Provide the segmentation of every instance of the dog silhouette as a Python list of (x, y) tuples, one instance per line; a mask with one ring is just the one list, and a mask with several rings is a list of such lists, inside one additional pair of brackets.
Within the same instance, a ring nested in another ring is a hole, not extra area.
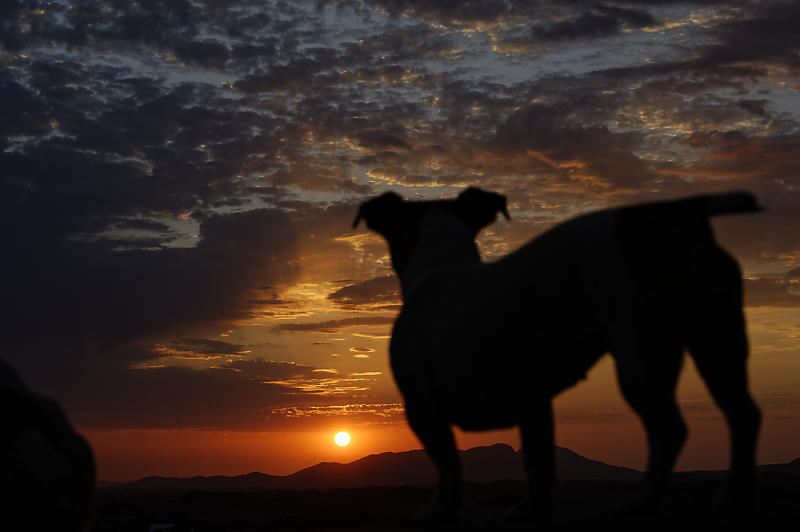
[(687, 431), (674, 397), (684, 350), (688, 350), (730, 429), (731, 450), (729, 479), (719, 503), (738, 507), (751, 505), (754, 499), (756, 443), (761, 415), (748, 390), (746, 367), (748, 348), (742, 306), (741, 274), (737, 262), (714, 241), (708, 217), (761, 210), (751, 193), (737, 192), (607, 209), (577, 217), (554, 227), (497, 262), (482, 263), (474, 240), (478, 232), (502, 213), (508, 218), (505, 196), (470, 187), (453, 200), (405, 201), (391, 191), (362, 204), (353, 225), (362, 220), (388, 241), (393, 267), (400, 278), (403, 306), (394, 326), (390, 346), (391, 368), (405, 403), (407, 419), (434, 463), (438, 474), (438, 488), (432, 504), (416, 516), (425, 524), (456, 521), (461, 499), (461, 473), (451, 426), (456, 425), (465, 430), (487, 430), (519, 426), (530, 493), (509, 515), (510, 520), (546, 519), (552, 516), (552, 488), (555, 482), (552, 397), (578, 382), (604, 353), (612, 354), (623, 396), (643, 422), (647, 435), (649, 458), (643, 488), (626, 503), (628, 511), (647, 513), (657, 509)]

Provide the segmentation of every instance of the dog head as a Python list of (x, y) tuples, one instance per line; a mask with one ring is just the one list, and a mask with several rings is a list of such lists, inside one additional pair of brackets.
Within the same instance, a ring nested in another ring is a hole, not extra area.
[(481, 229), (494, 221), (498, 212), (510, 219), (507, 209), (505, 196), (471, 187), (462, 192), (457, 198), (448, 200), (422, 201), (405, 201), (395, 193), (389, 192), (362, 204), (352, 226), (357, 226), (361, 219), (364, 219), (368, 227), (382, 235), (389, 243), (393, 266), (396, 272), (401, 275), (405, 272), (413, 255), (423, 242), (424, 237), (429, 236), (432, 231), (439, 231), (433, 238), (446, 239), (467, 239), (473, 249), (475, 236)]

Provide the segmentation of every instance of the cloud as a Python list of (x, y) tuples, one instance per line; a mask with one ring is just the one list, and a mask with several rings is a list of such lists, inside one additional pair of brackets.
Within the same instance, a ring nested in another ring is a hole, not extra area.
[(229, 56), (229, 49), (224, 43), (214, 40), (193, 40), (179, 43), (175, 47), (176, 56), (181, 60), (191, 64), (210, 69), (224, 70), (228, 64)]
[(332, 419), (339, 421), (345, 419), (355, 427), (360, 427), (401, 423), (405, 423), (405, 409), (401, 403), (356, 403), (354, 404), (340, 404), (316, 407), (303, 407), (275, 408), (271, 410), (271, 414), (285, 426), (318, 426), (320, 422)]
[(349, 350), (352, 352), (364, 354), (362, 353), (370, 353), (375, 352), (375, 349), (371, 348), (363, 347), (351, 347)]
[(793, 169), (799, 162), (800, 135), (770, 135), (753, 138), (740, 131), (710, 131), (693, 133), (684, 140), (689, 146), (705, 154), (704, 160), (693, 169), (698, 175), (723, 176), (739, 178), (779, 178), (794, 177)]
[(399, 281), (395, 275), (378, 277), (354, 284), (343, 287), (329, 294), (328, 298), (343, 306), (386, 305), (396, 305), (399, 303), (400, 293)]
[(283, 331), (306, 332), (326, 333), (330, 334), (339, 332), (343, 329), (347, 328), (366, 327), (371, 327), (387, 325), (394, 323), (394, 318), (388, 317), (367, 316), (365, 317), (353, 317), (334, 320), (330, 320), (323, 322), (297, 323), (283, 323), (278, 325), (277, 328)]
[[(798, 9), (792, 2), (572, 2), (373, 0), (326, 3), (237, 0), (202, 2), (149, 0), (133, 4), (101, 0), (94, 2), (3, 2), (0, 6), (0, 166), (0, 232), (4, 253), (0, 278), (5, 307), (0, 348), (25, 368), (27, 378), (60, 396), (85, 423), (159, 425), (256, 427), (281, 417), (269, 409), (328, 408), (329, 393), (372, 394), (376, 385), (364, 377), (286, 361), (246, 360), (247, 345), (215, 339), (239, 321), (258, 319), (268, 332), (342, 333), (364, 338), (385, 338), (393, 318), (352, 312), (396, 313), (400, 300), (384, 241), (349, 227), (360, 201), (392, 188), (413, 199), (452, 196), (467, 184), (507, 193), (513, 221), (496, 225), (481, 235), (481, 251), (493, 260), (567, 217), (607, 205), (734, 189), (755, 191), (765, 213), (714, 219), (716, 238), (750, 269), (793, 270), (800, 264), (798, 193), (798, 118), (794, 102), (798, 61)], [(747, 280), (748, 305), (796, 306), (795, 275)], [(286, 295), (296, 284), (315, 287), (315, 296)], [(324, 361), (372, 364), (347, 357), (331, 359), (326, 351)], [(316, 305), (342, 319), (318, 318)], [(181, 362), (193, 368), (153, 367)]]
[[(23, 345), (27, 343), (72, 340), (89, 336), (97, 341), (120, 342), (151, 334), (168, 333), (192, 326), (217, 323), (247, 317), (255, 309), (248, 301), (254, 288), (266, 278), (287, 279), (287, 269), (279, 266), (292, 254), (293, 240), (290, 221), (285, 214), (277, 210), (261, 209), (238, 214), (210, 216), (200, 223), (200, 241), (195, 248), (169, 248), (156, 251), (114, 251), (111, 245), (72, 242), (31, 249), (48, 240), (32, 240), (40, 229), (24, 224), (41, 222), (14, 219), (21, 229), (5, 238), (13, 252), (4, 264), (5, 292), (14, 304), (14, 314), (1, 325), (6, 344)], [(45, 308), (59, 317), (41, 330), (42, 313)], [(57, 212), (47, 216), (58, 222)], [(49, 288), (43, 292), (38, 289), (44, 284)]]
[(319, 83), (332, 83), (336, 81), (336, 77), (324, 78), (320, 74), (331, 67), (331, 62), (319, 60), (312, 58), (297, 58), (284, 65), (274, 65), (268, 72), (248, 75), (233, 83), (235, 88), (246, 93), (256, 93), (290, 89), (294, 86), (310, 82)]
[(577, 110), (569, 108), (569, 99), (550, 104), (530, 104), (514, 112), (498, 127), (495, 137), (489, 145), (497, 154), (518, 158), (521, 165), (547, 172), (553, 172), (563, 180), (580, 182), (586, 186), (601, 189), (609, 186), (628, 188), (640, 185), (656, 175), (648, 163), (635, 154), (641, 145), (639, 137), (626, 132), (614, 133), (607, 126), (588, 121), (570, 120)]
[(178, 339), (160, 344), (155, 344), (150, 346), (132, 345), (126, 347), (134, 356), (133, 360), (140, 359), (146, 360), (141, 364), (158, 363), (157, 359), (169, 357), (189, 360), (194, 359), (207, 360), (237, 357), (241, 357), (250, 352), (247, 346), (214, 339), (192, 338), (194, 339)]
[[(262, 33), (274, 29), (281, 23), (266, 13), (252, 13), (245, 9), (250, 2), (246, 0), (196, 6), (185, 0), (166, 1), (148, 0), (133, 5), (119, 2), (101, 1), (71, 5), (58, 2), (21, 2), (12, 0), (4, 3), (0, 41), (7, 50), (21, 50), (29, 47), (58, 45), (70, 48), (90, 49), (95, 48), (116, 52), (143, 53), (172, 57), (192, 66), (214, 69), (224, 69), (228, 66), (229, 46), (222, 41), (200, 36), (221, 34), (227, 39), (234, 38), (243, 39), (262, 52), (261, 57), (271, 57), (267, 52), (275, 50), (273, 38)], [(242, 56), (242, 49), (235, 55)]]
[(800, 7), (794, 2), (769, 1), (748, 3), (743, 10), (743, 14), (737, 17), (732, 17), (713, 28), (711, 32), (719, 41), (700, 49), (705, 60), (720, 63), (763, 62), (775, 62), (795, 69), (800, 67), (800, 57), (795, 53), (800, 45), (800, 37), (795, 30), (797, 24), (800, 20)]
[(764, 306), (773, 307), (800, 307), (800, 283), (794, 282), (788, 278), (784, 279), (775, 279), (763, 278), (761, 279), (745, 279), (744, 284), (745, 302), (745, 306), (750, 307), (760, 307)]
[[(154, 352), (145, 346), (139, 355), (130, 352), (132, 348), (107, 351), (95, 351), (99, 347), (86, 343), (70, 351), (63, 349), (56, 351), (31, 350), (11, 360), (34, 389), (45, 390), (69, 411), (71, 423), (83, 428), (190, 428), (256, 430), (263, 428), (269, 408), (305, 404), (325, 404), (325, 400), (293, 386), (258, 379), (260, 371), (248, 371), (254, 369), (244, 365), (241, 372), (231, 368), (194, 369), (190, 367), (153, 365), (142, 369), (132, 369), (128, 361), (148, 359)], [(276, 363), (268, 370), (275, 376), (312, 374), (313, 368), (287, 363)]]
[[(46, 389), (70, 414), (71, 423), (85, 429), (145, 428), (190, 428), (220, 430), (284, 430), (296, 424), (291, 413), (299, 410), (326, 411), (357, 393), (383, 403), (387, 398), (369, 389), (383, 373), (371, 371), (347, 372), (284, 361), (237, 359), (225, 361), (204, 369), (187, 367), (137, 364), (136, 361), (149, 360), (157, 362), (160, 353), (151, 346), (118, 348), (101, 356), (91, 352), (92, 346), (84, 344), (80, 350), (45, 353), (41, 350), (31, 351), (13, 361), (22, 374), (30, 377), (30, 385), (35, 389)], [(202, 342), (188, 342), (195, 347)]]
[[(494, 21), (511, 10), (509, 3), (502, 0), (463, 0), (459, 1), (439, 0), (428, 1), (422, 0), (365, 0), (366, 4), (380, 8), (392, 16), (410, 15), (424, 19), (432, 19), (442, 21), (456, 20), (461, 21)], [(339, 0), (339, 5), (348, 5), (357, 4), (361, 2)]]
[(291, 362), (279, 362), (258, 359), (254, 360), (234, 360), (219, 366), (221, 369), (230, 369), (249, 379), (256, 379), (262, 381), (276, 381), (299, 377), (308, 378), (312, 378), (318, 375), (319, 370), (313, 366), (298, 364)]
[(534, 27), (532, 33), (536, 38), (555, 41), (602, 38), (617, 34), (628, 27), (633, 29), (656, 25), (656, 20), (646, 11), (639, 9), (616, 7), (599, 4), (569, 20)]
[(391, 338), (391, 334), (381, 333), (377, 333), (360, 332), (356, 333), (352, 333), (352, 336), (359, 337), (374, 339), (387, 339)]
[(81, 426), (111, 428), (204, 428), (256, 430), (264, 425), (266, 406), (290, 405), (303, 400), (305, 394), (288, 386), (259, 382), (228, 371), (198, 370), (176, 367), (166, 367), (128, 372), (105, 378), (104, 386), (100, 392), (103, 399), (102, 405), (96, 402), (98, 390), (93, 386), (85, 394), (71, 393), (65, 404), (75, 413), (74, 422)]

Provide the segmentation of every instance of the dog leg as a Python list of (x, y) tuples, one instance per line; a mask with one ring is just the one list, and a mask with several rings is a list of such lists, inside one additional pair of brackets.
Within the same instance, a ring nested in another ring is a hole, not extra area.
[(407, 402), (406, 407), (407, 418), (412, 429), (421, 441), (427, 453), (434, 463), (438, 474), (438, 486), (432, 502), (425, 508), (413, 517), (412, 521), (418, 524), (435, 525), (453, 523), (457, 521), (462, 495), (462, 485), (461, 470), (451, 426), (435, 410), (431, 402), (421, 401), (417, 403)]
[(524, 421), (520, 425), (524, 461), (528, 482), (529, 490), (525, 500), (519, 505), (512, 509), (505, 517), (505, 522), (516, 522), (551, 519), (553, 515), (553, 508), (552, 489), (556, 481), (554, 458), (554, 439), (552, 402), (548, 399), (535, 407)]
[(682, 349), (674, 341), (672, 335), (655, 335), (645, 342), (638, 341), (630, 345), (631, 349), (615, 353), (619, 383), (624, 397), (643, 422), (647, 435), (649, 454), (647, 471), (642, 491), (624, 503), (625, 511), (638, 514), (648, 514), (656, 512), (660, 507), (675, 461), (688, 436), (688, 432), (675, 400), (675, 388), (683, 357)]
[(756, 444), (760, 425), (760, 412), (748, 391), (746, 364), (748, 348), (743, 317), (738, 309), (734, 312), (728, 312), (730, 320), (720, 319), (720, 312), (702, 325), (704, 331), (689, 347), (698, 369), (716, 403), (723, 413), (729, 426), (730, 440), (730, 475), (725, 489), (717, 500), (718, 506), (727, 509), (751, 509), (755, 502), (755, 486), (756, 482), (755, 463)]

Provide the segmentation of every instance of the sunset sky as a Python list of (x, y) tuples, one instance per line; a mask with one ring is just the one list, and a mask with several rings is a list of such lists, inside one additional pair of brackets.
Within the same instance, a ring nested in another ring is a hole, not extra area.
[[(3, 1), (0, 5), (0, 229), (2, 233), (0, 355), (18, 368), (31, 387), (58, 400), (95, 452), (101, 480), (127, 480), (149, 475), (288, 473), (321, 461), (349, 461), (371, 453), (421, 447), (408, 428), (388, 364), (388, 336), (401, 302), (385, 244), (378, 236), (351, 225), (360, 202), (391, 189), (409, 199), (452, 197), (471, 184), (507, 195), (511, 220), (499, 220), (478, 236), (483, 258), (494, 261), (551, 226), (581, 213), (622, 204), (736, 189), (753, 191), (766, 212), (714, 220), (717, 238), (743, 265), (751, 349), (751, 389), (765, 416), (758, 461), (771, 464), (800, 457), (800, 7), (799, 1), (718, 1), (348, 0), (333, 1), (169, 0)], [(581, 384), (556, 399), (556, 442), (593, 459), (639, 468), (645, 464), (644, 432), (618, 392), (611, 362), (606, 356)], [(677, 395), (691, 432), (678, 468), (721, 468), (727, 465), (727, 430), (688, 359)], [(457, 435), (461, 448), (503, 441), (519, 447), (516, 431)], [(332, 440), (337, 431), (349, 431), (353, 443), (340, 448)]]

